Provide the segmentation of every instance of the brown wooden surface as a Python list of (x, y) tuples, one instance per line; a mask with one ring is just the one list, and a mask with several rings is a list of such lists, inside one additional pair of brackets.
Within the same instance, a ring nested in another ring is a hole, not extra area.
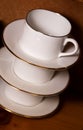
[(2, 45), (2, 33), (5, 26), (12, 21), (16, 19), (23, 18), (27, 17), (26, 16), (26, 13), (32, 9), (41, 8), (48, 9), (53, 11), (58, 12), (62, 14), (67, 17), (70, 21), (72, 25), (72, 34), (78, 42), (81, 50), (81, 55), (79, 60), (74, 66), (70, 68), (70, 82), (67, 89), (66, 89), (64, 93), (61, 94), (61, 104), (59, 110), (53, 115), (49, 117), (41, 119), (29, 119), (14, 115), (7, 112), (2, 109), (0, 109), (0, 130), (34, 130), (32, 129), (39, 130), (83, 130), (83, 53), (82, 55), (83, 51), (83, 0), (0, 0), (0, 48)]

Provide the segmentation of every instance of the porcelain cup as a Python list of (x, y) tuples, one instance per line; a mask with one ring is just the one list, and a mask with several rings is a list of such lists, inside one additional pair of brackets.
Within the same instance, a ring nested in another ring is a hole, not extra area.
[(51, 80), (52, 77), (55, 72), (55, 70), (41, 67), (30, 64), (24, 61), (17, 58), (16, 58), (14, 62), (14, 70), (15, 74), (23, 80), (26, 81), (33, 83), (39, 84), (40, 83), (44, 83), (50, 80)]
[(5, 89), (5, 93), (8, 98), (17, 103), (22, 105), (29, 106), (34, 106), (38, 104), (42, 101), (43, 97), (44, 96), (40, 96), (27, 93), (12, 87), (13, 86), (7, 85), (6, 85)]
[[(72, 38), (68, 38), (69, 33), (70, 35), (71, 28), (71, 24), (68, 19), (61, 15), (61, 14), (54, 12), (42, 9), (36, 9), (29, 12), (24, 23), (24, 27), (21, 38), (19, 39), (18, 44), (19, 44), (21, 48), (24, 53), (29, 54), (29, 55), (42, 60), (50, 60), (50, 59), (63, 57), (72, 56), (76, 54), (78, 50), (78, 44), (76, 40)], [(74, 46), (74, 50), (71, 52), (63, 52), (64, 49), (67, 44), (68, 44), (70, 43)]]

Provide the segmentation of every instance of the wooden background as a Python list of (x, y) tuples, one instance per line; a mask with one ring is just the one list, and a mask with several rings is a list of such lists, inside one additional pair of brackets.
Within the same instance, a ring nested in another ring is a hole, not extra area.
[(14, 115), (7, 112), (0, 108), (0, 130), (34, 130), (32, 129), (39, 130), (83, 130), (83, 53), (82, 55), (83, 51), (83, 0), (0, 0), (0, 47), (3, 46), (2, 39), (2, 35), (4, 27), (13, 20), (26, 17), (27, 12), (33, 9), (40, 8), (46, 9), (61, 13), (62, 14), (69, 19), (72, 25), (72, 32), (71, 32), (74, 38), (78, 41), (81, 51), (80, 59), (79, 60), (74, 66), (69, 69), (70, 75), (70, 82), (67, 89), (61, 94), (61, 103), (60, 107), (57, 112), (52, 115), (49, 117), (41, 119), (29, 119)]

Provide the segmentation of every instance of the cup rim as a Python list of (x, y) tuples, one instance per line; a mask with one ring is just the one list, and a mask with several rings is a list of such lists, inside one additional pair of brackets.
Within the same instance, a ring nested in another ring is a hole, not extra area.
[[(72, 27), (70, 21), (63, 15), (58, 12), (55, 12), (50, 10), (39, 8), (37, 9), (33, 9), (28, 11), (25, 17), (26, 22), (27, 24), (30, 28), (31, 29), (37, 33), (39, 33), (45, 36), (51, 37), (54, 38), (59, 38), (63, 37), (68, 36), (69, 33), (70, 34)], [(39, 31), (33, 28), (30, 24), (27, 19), (29, 13), (33, 12), (31, 11), (36, 11), (37, 10), (46, 11), (54, 13), (57, 15), (61, 16), (62, 17), (68, 22), (70, 26), (70, 30), (67, 34), (63, 35), (57, 36), (59, 35), (55, 36), (57, 35), (52, 35), (45, 33), (41, 31)]]

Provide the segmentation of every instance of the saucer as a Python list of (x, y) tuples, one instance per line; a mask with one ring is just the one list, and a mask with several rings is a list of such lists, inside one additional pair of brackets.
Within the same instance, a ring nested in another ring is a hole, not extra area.
[(39, 104), (32, 107), (28, 106), (30, 107), (22, 105), (21, 105), (17, 103), (16, 103), (7, 97), (5, 93), (5, 87), (6, 87), (3, 81), (3, 80), (0, 79), (0, 104), (2, 107), (3, 108), (8, 111), (17, 115), (23, 116), (29, 118), (35, 118), (44, 117), (50, 114), (56, 110), (59, 104), (59, 96), (51, 97), (44, 98)]
[[(13, 22), (12, 21), (9, 25), (8, 24), (4, 30), (3, 35), (3, 37), (4, 43), (9, 50), (16, 56), (21, 59), (32, 64), (36, 64), (35, 65), (47, 68), (53, 68), (58, 70), (59, 69), (65, 69), (72, 65), (77, 61), (79, 56), (79, 52), (77, 52), (77, 54), (73, 56), (62, 57), (58, 58), (54, 58), (51, 60), (42, 60), (35, 57), (33, 57), (28, 54), (27, 54), (21, 50), (21, 48), (18, 42), (19, 42), (19, 40), (22, 34), (25, 21), (25, 19), (19, 19), (21, 20), (17, 20)], [(71, 47), (66, 51), (72, 51), (73, 47)]]
[(25, 81), (20, 78), (15, 74), (13, 66), (14, 62), (14, 61), (16, 57), (9, 52), (11, 51), (8, 51), (4, 46), (1, 50), (0, 48), (0, 74), (3, 79), (9, 84), (16, 88), (21, 90), (27, 92), (34, 94), (40, 95), (43, 96), (47, 96), (56, 94), (60, 93), (65, 89), (66, 89), (67, 86), (69, 81), (69, 74), (67, 70), (61, 71), (57, 71), (53, 78), (49, 81), (44, 83), (39, 84), (41, 83), (34, 83), (34, 84), (30, 82), (26, 81)]

